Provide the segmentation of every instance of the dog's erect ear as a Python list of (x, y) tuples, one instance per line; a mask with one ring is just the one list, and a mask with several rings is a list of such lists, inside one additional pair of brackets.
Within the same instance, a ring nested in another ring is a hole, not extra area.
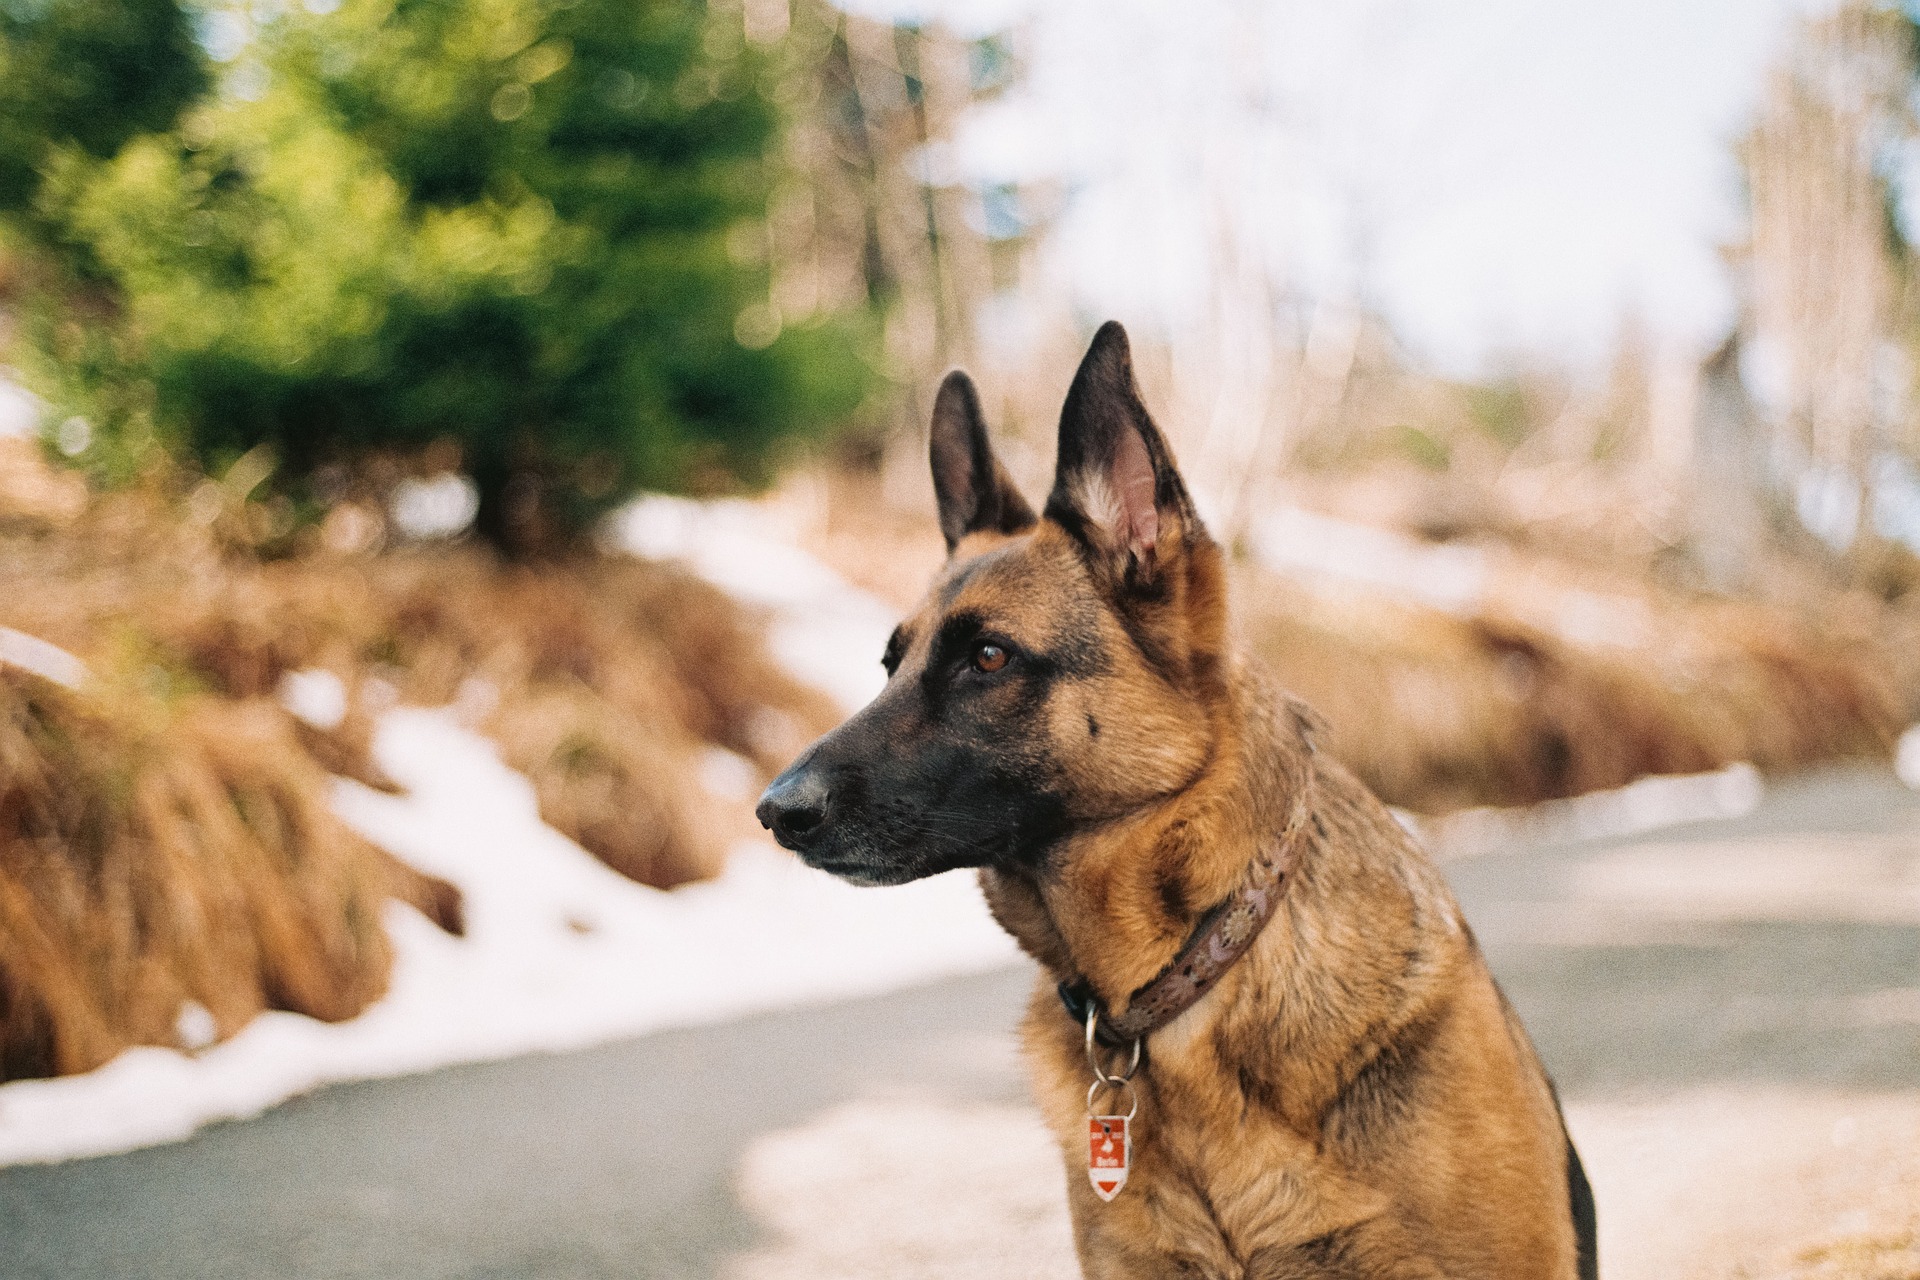
[(1032, 526), (1037, 518), (994, 455), (974, 385), (966, 374), (956, 369), (943, 380), (936, 397), (931, 425), (930, 458), (941, 528), (950, 553), (965, 535), (985, 529), (1011, 534)]
[(1168, 447), (1143, 404), (1134, 379), (1127, 336), (1121, 325), (1110, 320), (1098, 330), (1069, 390), (1060, 419), (1056, 476), (1045, 514), (1075, 535), (1094, 555), (1110, 560), (1121, 581), (1150, 581), (1171, 543), (1205, 536)]

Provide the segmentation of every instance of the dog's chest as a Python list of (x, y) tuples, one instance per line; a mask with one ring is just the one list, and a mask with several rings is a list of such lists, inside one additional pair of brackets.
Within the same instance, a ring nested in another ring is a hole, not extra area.
[[(1099, 1252), (1142, 1253), (1184, 1259), (1196, 1274), (1223, 1277), (1241, 1276), (1247, 1258), (1305, 1243), (1377, 1216), (1387, 1208), (1387, 1198), (1362, 1182), (1258, 1097), (1249, 1097), (1240, 1075), (1186, 1060), (1173, 1043), (1156, 1043), (1156, 1056), (1144, 1072), (1133, 1136), (1131, 1168), (1124, 1189), (1108, 1203), (1093, 1196), (1083, 1175), (1073, 1197), (1078, 1231)], [(1049, 1121), (1061, 1135), (1085, 1133), (1085, 1080), (1077, 1079), (1069, 1054), (1052, 1058), (1041, 1084)]]
[(1214, 1074), (1199, 1080), (1163, 1079), (1151, 1093), (1158, 1106), (1151, 1124), (1144, 1108), (1136, 1138), (1136, 1178), (1157, 1199), (1188, 1202), (1188, 1216), (1203, 1216), (1214, 1225), (1229, 1256), (1244, 1258), (1261, 1251), (1303, 1243), (1376, 1216), (1387, 1208), (1387, 1198), (1361, 1181), (1318, 1142), (1242, 1091), (1239, 1080)]

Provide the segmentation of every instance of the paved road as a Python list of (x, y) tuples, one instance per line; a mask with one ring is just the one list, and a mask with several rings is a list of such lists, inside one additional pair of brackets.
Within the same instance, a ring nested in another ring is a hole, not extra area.
[[(758, 1242), (759, 1228), (736, 1200), (736, 1170), (756, 1135), (800, 1126), (836, 1104), (889, 1097), (1020, 1106), (1023, 1094), (1010, 1034), (1030, 978), (1016, 969), (882, 998), (662, 1035), (606, 1048), (326, 1089), (249, 1122), (216, 1127), (181, 1145), (51, 1167), (0, 1170), (0, 1278), (407, 1277), (706, 1277)], [(1493, 964), (1570, 1099), (1611, 1098), (1723, 1083), (1877, 1090), (1920, 1088), (1920, 798), (1889, 777), (1855, 771), (1778, 787), (1751, 817), (1661, 832), (1635, 840), (1542, 847), (1458, 863), (1449, 870)]]

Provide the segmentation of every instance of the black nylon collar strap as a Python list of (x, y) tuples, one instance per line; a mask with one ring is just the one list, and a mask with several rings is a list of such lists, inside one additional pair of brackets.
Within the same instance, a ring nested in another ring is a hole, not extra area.
[(1311, 818), (1315, 776), (1310, 738), (1305, 772), (1286, 826), (1276, 840), (1254, 857), (1236, 890), (1202, 917), (1185, 946), (1156, 977), (1132, 993), (1122, 1014), (1115, 1016), (1100, 1008), (1098, 998), (1084, 978), (1057, 984), (1062, 1005), (1078, 1025), (1084, 1025), (1091, 1010), (1098, 1010), (1095, 1026), (1099, 1042), (1118, 1049), (1145, 1038), (1195, 1004), (1249, 948), (1278, 908), (1287, 877), (1297, 863), (1298, 849)]

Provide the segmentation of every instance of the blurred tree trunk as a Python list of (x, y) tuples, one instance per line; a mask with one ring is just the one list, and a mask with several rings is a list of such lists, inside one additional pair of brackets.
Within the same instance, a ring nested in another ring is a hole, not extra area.
[(783, 11), (786, 0), (753, 0), (746, 12), (762, 28), (779, 28), (778, 11), (814, 51), (808, 122), (793, 132), (789, 157), (798, 180), (776, 206), (770, 248), (774, 261), (773, 305), (783, 313), (853, 298), (878, 305), (885, 319), (884, 350), (899, 412), (885, 432), (889, 471), (896, 453), (903, 471), (909, 458), (916, 483), (924, 483), (921, 451), (933, 385), (946, 368), (972, 360), (974, 316), (993, 288), (992, 267), (975, 194), (954, 168), (951, 143), (959, 119), (976, 98), (971, 43), (940, 27), (891, 25), (840, 12), (819, 0), (801, 0)]
[(1739, 368), (1741, 340), (1738, 330), (1701, 367), (1696, 405), (1690, 467), (1692, 482), (1685, 506), (1688, 541), (1705, 583), (1715, 590), (1734, 592), (1750, 585), (1765, 545), (1768, 522), (1765, 457), (1758, 421)]
[(1748, 296), (1747, 353), (1768, 425), (1767, 470), (1773, 484), (1797, 510), (1802, 524), (1844, 557), (1872, 538), (1870, 480), (1875, 455), (1893, 444), (1912, 411), (1912, 390), (1905, 349), (1911, 318), (1905, 278), (1906, 251), (1895, 221), (1888, 173), (1897, 146), (1914, 132), (1910, 100), (1914, 77), (1912, 23), (1893, 10), (1851, 0), (1830, 16), (1810, 21), (1771, 80), (1758, 122), (1740, 149), (1750, 196), (1751, 239), (1736, 254)]

